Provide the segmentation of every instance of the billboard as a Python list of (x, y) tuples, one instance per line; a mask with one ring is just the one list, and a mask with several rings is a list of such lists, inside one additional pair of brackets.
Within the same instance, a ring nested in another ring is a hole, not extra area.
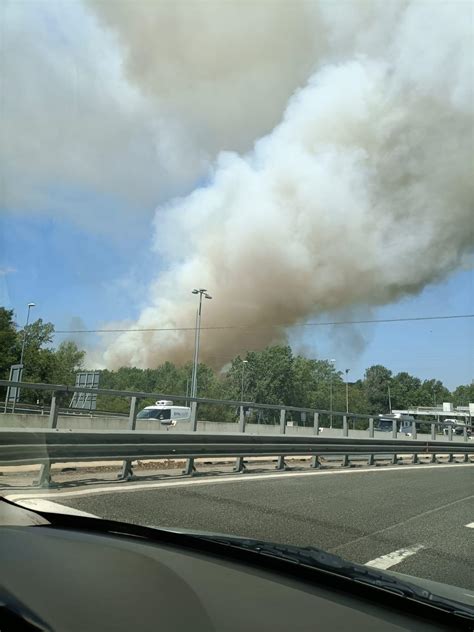
[[(97, 394), (83, 392), (77, 391), (79, 392), (74, 392), (69, 408), (77, 408), (89, 410), (95, 410), (97, 405)], [(75, 386), (77, 387), (98, 388), (100, 373), (97, 371), (85, 371), (76, 373), (76, 377)]]
[[(18, 402), (20, 397), (20, 387), (8, 387), (6, 396), (5, 405), (5, 410), (8, 404), (14, 404)], [(20, 382), (22, 381), (23, 364), (16, 364), (10, 366), (9, 381)]]
[[(20, 399), (20, 386), (9, 386), (7, 389), (7, 396), (5, 402), (5, 408), (7, 404), (16, 404)], [(9, 382), (21, 382), (21, 378), (23, 374), (23, 364), (12, 364), (10, 368), (10, 374), (8, 378)]]

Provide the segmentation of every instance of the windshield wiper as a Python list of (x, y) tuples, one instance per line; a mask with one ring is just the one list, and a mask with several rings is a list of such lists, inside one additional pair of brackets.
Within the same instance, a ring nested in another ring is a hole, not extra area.
[(435, 594), (426, 589), (373, 568), (348, 561), (338, 556), (315, 547), (300, 547), (244, 538), (229, 536), (201, 536), (197, 536), (214, 542), (218, 542), (293, 563), (342, 576), (355, 582), (364, 584), (433, 606), (470, 620), (474, 620), (474, 611), (470, 606)]

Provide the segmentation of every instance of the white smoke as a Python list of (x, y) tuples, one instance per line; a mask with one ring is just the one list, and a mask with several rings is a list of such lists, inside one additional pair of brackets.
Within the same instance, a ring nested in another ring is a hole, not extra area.
[(258, 137), (270, 131), (280, 120), (288, 99), (295, 90), (304, 84), (313, 71), (318, 58), (327, 47), (323, 30), (319, 25), (321, 18), (312, 0), (293, 0), (289, 2), (277, 2), (229, 0), (156, 2), (120, 0), (86, 0), (103, 24), (116, 33), (124, 51), (124, 69), (127, 76), (154, 105), (166, 120), (166, 125), (160, 129), (160, 137), (170, 146), (173, 163), (201, 162), (203, 157), (214, 157), (219, 150), (247, 151)]
[[(236, 327), (202, 333), (202, 359), (220, 366), (234, 354), (285, 338), (285, 326), (300, 323), (314, 314), (356, 306), (386, 304), (447, 276), (473, 248), (473, 51), (472, 4), (460, 2), (398, 2), (324, 3), (313, 5), (311, 26), (315, 71), (305, 87), (292, 95), (281, 122), (246, 155), (221, 151), (207, 185), (157, 210), (155, 221), (155, 249), (167, 266), (150, 287), (150, 303), (137, 319), (136, 328), (193, 327), (196, 304), (190, 289), (205, 286), (215, 298), (205, 304), (205, 324)], [(108, 349), (104, 358), (110, 366), (125, 365), (151, 366), (168, 359), (179, 361), (190, 360), (193, 333), (167, 332), (122, 334)], [(135, 38), (128, 40), (135, 74), (142, 49), (133, 49)], [(232, 128), (232, 118), (214, 107), (211, 116)], [(198, 54), (199, 72), (205, 75), (205, 59)], [(252, 59), (243, 54), (242, 65), (251, 67)], [(253, 111), (244, 111), (251, 127)], [(145, 41), (153, 41), (152, 24)], [(148, 80), (135, 76), (138, 86)], [(121, 37), (126, 41), (126, 27), (121, 28)], [(272, 108), (272, 93), (265, 100)]]

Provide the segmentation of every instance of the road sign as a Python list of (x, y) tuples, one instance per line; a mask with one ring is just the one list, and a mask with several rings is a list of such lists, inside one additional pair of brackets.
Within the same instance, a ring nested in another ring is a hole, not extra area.
[[(69, 406), (71, 408), (79, 408), (89, 410), (95, 410), (97, 405), (97, 395), (92, 393), (74, 392), (72, 399)], [(90, 371), (88, 372), (80, 372), (76, 373), (76, 379), (75, 386), (79, 387), (98, 388), (100, 373), (97, 371)]]
[[(20, 387), (8, 387), (6, 396), (5, 405), (5, 411), (7, 410), (7, 406), (9, 403), (13, 404), (18, 402), (20, 397)], [(21, 382), (22, 380), (23, 364), (16, 364), (10, 366), (9, 381)]]

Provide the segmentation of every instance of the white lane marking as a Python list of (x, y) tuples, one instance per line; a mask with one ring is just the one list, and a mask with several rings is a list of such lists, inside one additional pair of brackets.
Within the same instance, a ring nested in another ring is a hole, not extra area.
[(414, 472), (424, 472), (431, 469), (441, 469), (448, 468), (452, 470), (464, 467), (473, 467), (474, 464), (468, 463), (451, 464), (443, 464), (419, 466), (408, 465), (386, 466), (382, 468), (351, 469), (345, 470), (300, 472), (282, 472), (271, 474), (248, 474), (217, 477), (213, 479), (193, 479), (139, 483), (125, 483), (99, 486), (91, 489), (81, 489), (70, 491), (41, 490), (36, 493), (32, 491), (25, 493), (16, 493), (5, 495), (8, 500), (15, 501), (20, 499), (39, 498), (59, 498), (74, 497), (112, 493), (125, 493), (143, 490), (162, 489), (200, 485), (211, 485), (241, 482), (250, 482), (282, 478), (295, 478), (313, 476), (355, 475), (367, 473), (373, 474), (377, 473), (410, 471)]
[(43, 499), (35, 498), (19, 500), (18, 504), (27, 509), (48, 512), (82, 516), (99, 518), (99, 516), (58, 503)]
[(409, 547), (403, 548), (379, 557), (365, 563), (366, 566), (384, 570), (396, 565), (400, 563), (407, 558), (415, 554), (425, 546), (420, 544)]
[(416, 520), (431, 514), (445, 509), (460, 503), (473, 499), (474, 495), (471, 495), (432, 509), (426, 511), (415, 515), (407, 519), (390, 526), (357, 538), (327, 550), (331, 552), (336, 552), (340, 549), (356, 543), (368, 538), (372, 538), (376, 536), (406, 524), (414, 520)]
[(470, 523), (469, 523), (466, 525), (464, 525), (468, 528), (474, 528), (474, 522)]

